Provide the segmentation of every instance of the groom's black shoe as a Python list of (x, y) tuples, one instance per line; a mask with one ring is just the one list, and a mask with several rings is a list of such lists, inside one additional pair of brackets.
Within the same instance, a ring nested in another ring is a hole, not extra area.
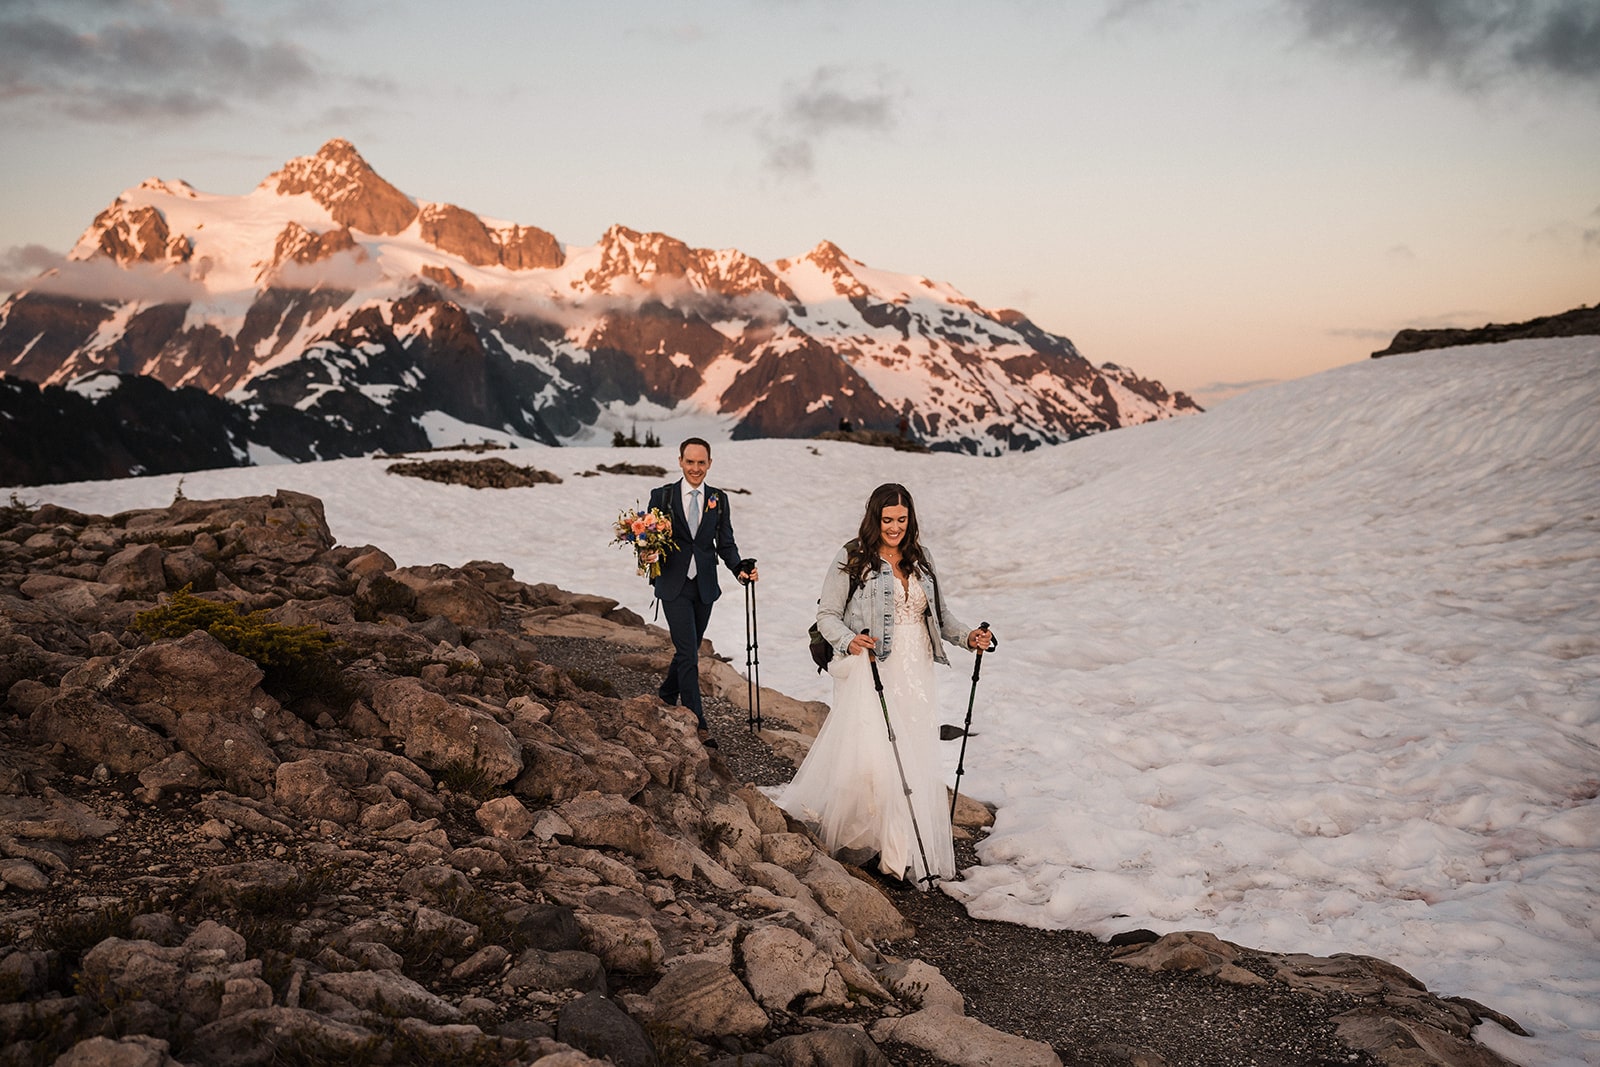
[(676, 694), (670, 696), (664, 691), (658, 690), (658, 697), (663, 704), (667, 706), (675, 706), (680, 702)]

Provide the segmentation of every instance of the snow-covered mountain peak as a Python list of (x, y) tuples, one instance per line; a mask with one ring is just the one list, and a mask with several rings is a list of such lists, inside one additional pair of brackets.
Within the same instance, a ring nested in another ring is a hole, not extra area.
[(139, 263), (154, 264), (161, 263), (174, 264), (188, 262), (193, 248), (183, 235), (172, 231), (164, 214), (151, 204), (136, 202), (143, 198), (134, 194), (159, 191), (163, 195), (172, 195), (164, 183), (151, 178), (135, 189), (121, 195), (97, 216), (68, 254), (69, 260), (82, 261), (101, 256), (107, 257), (122, 265)]
[(328, 210), (336, 222), (362, 232), (377, 235), (392, 235), (402, 232), (419, 213), (414, 201), (377, 174), (349, 141), (336, 138), (325, 143), (315, 155), (292, 159), (262, 182), (261, 187), (285, 195), (307, 194)]
[(120, 271), (96, 265), (15, 296), (0, 313), (0, 365), (12, 376), (49, 384), (103, 369), (197, 387), (239, 403), (293, 410), (261, 437), (277, 455), (323, 455), (413, 447), (439, 427), (474, 426), (548, 442), (584, 442), (641, 421), (685, 420), (696, 431), (751, 436), (811, 435), (840, 425), (899, 431), (933, 447), (978, 451), (1030, 447), (1197, 410), (1189, 399), (1122, 370), (1097, 371), (1066, 338), (1040, 329), (1019, 313), (990, 314), (949, 284), (868, 266), (827, 239), (799, 258), (763, 262), (735, 248), (701, 249), (673, 235), (613, 224), (594, 245), (570, 247), (539, 227), (483, 217), (460, 205), (411, 197), (378, 175), (349, 141), (334, 138), (312, 155), (291, 159), (245, 196), (207, 194), (181, 182), (151, 179), (127, 190), (92, 223), (72, 253), (75, 260), (109, 259)]

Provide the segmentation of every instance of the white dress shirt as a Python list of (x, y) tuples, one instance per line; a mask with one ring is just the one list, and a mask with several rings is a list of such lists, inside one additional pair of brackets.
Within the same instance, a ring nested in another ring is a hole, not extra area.
[[(704, 480), (699, 487), (691, 487), (686, 479), (680, 479), (680, 504), (687, 519), (697, 527), (698, 522), (704, 521), (707, 493)], [(693, 579), (697, 574), (697, 566), (692, 552), (686, 576)], [(691, 492), (699, 492), (699, 510), (697, 514), (690, 496)], [(686, 543), (694, 536), (686, 529)]]

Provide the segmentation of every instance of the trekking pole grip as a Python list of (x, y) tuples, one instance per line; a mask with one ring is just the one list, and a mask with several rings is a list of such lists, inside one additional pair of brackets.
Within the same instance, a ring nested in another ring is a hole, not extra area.
[[(990, 643), (988, 648), (975, 650), (979, 656), (988, 652), (997, 651), (999, 642), (997, 636), (990, 632)], [(982, 621), (978, 629), (984, 631), (989, 631), (991, 624), (987, 621)]]

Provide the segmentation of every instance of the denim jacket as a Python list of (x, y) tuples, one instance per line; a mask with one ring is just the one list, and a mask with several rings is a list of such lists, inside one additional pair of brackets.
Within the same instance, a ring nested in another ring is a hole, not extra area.
[[(816, 620), (818, 631), (833, 647), (837, 655), (844, 656), (853, 637), (866, 629), (877, 642), (875, 653), (879, 660), (887, 660), (891, 653), (894, 612), (894, 573), (891, 564), (880, 562), (879, 570), (849, 596), (850, 578), (843, 568), (848, 556), (848, 546), (839, 551), (825, 575)], [(954, 618), (945, 602), (941, 618), (934, 618), (943, 597), (936, 596), (935, 583), (931, 576), (934, 564), (925, 548), (922, 553), (929, 573), (918, 575), (931, 609), (925, 616), (934, 658), (938, 663), (949, 664), (940, 642), (941, 637), (964, 649), (970, 628)]]

